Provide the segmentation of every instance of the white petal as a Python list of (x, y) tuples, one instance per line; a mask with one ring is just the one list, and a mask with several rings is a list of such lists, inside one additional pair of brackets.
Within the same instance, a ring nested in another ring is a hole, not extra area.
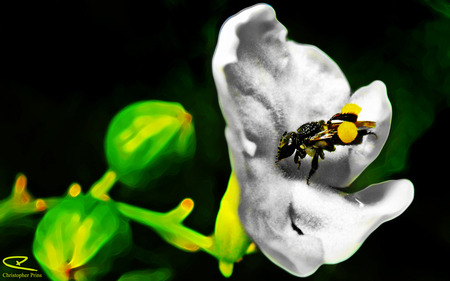
[(378, 156), (384, 145), (389, 134), (392, 112), (391, 105), (387, 96), (386, 86), (380, 81), (375, 81), (368, 86), (358, 89), (350, 98), (349, 103), (354, 103), (363, 108), (358, 117), (358, 121), (372, 121), (376, 122), (376, 127), (372, 130), (377, 136), (371, 135), (364, 136), (362, 144), (349, 146), (338, 146), (335, 152), (325, 154), (325, 161), (319, 163), (319, 168), (314, 176), (318, 183), (336, 187), (346, 187)]
[[(294, 275), (307, 276), (313, 273), (323, 263), (332, 264), (340, 262), (350, 257), (361, 245), (368, 236), (382, 223), (398, 216), (409, 206), (413, 199), (414, 192), (412, 183), (407, 180), (390, 181), (370, 186), (363, 190), (354, 194), (340, 193), (331, 189), (313, 185), (308, 187), (303, 181), (281, 179), (268, 176), (264, 182), (260, 182), (247, 178), (247, 188), (241, 199), (239, 214), (247, 232), (254, 239), (261, 251), (277, 264)], [(293, 228), (292, 223), (303, 232), (302, 236)]]
[[(307, 122), (329, 118), (347, 102), (350, 95), (350, 89), (345, 77), (335, 62), (316, 47), (286, 41), (287, 30), (276, 19), (274, 10), (269, 5), (259, 4), (245, 10), (227, 20), (222, 26), (212, 64), (214, 77), (219, 96), (219, 101), (228, 126), (239, 136), (236, 140), (241, 140), (245, 143), (251, 142), (256, 145), (255, 155), (269, 157), (271, 165), (276, 154), (279, 138), (284, 131), (295, 131), (301, 125)], [(244, 145), (251, 153), (255, 146)]]
[(359, 121), (376, 121), (376, 127), (373, 131), (377, 137), (370, 135), (364, 137), (365, 139), (361, 145), (352, 146), (350, 150), (350, 156), (348, 160), (350, 164), (350, 172), (347, 179), (342, 178), (343, 184), (337, 185), (335, 186), (346, 186), (345, 182), (349, 185), (379, 154), (386, 141), (389, 134), (391, 122), (392, 110), (387, 94), (386, 87), (382, 81), (375, 81), (368, 86), (360, 89), (353, 94), (350, 99), (350, 103), (355, 103), (361, 106), (362, 110), (358, 117)]
[[(325, 251), (325, 263), (337, 263), (347, 259), (359, 248), (364, 241), (379, 225), (400, 215), (412, 202), (414, 195), (414, 189), (412, 183), (408, 180), (393, 180), (369, 186), (360, 192), (347, 195), (345, 199), (350, 202), (357, 202), (357, 209), (353, 205), (354, 210), (348, 209), (349, 213), (342, 212), (333, 214), (335, 226), (329, 228), (327, 233), (322, 233), (321, 236)], [(335, 206), (336, 210), (340, 209)]]

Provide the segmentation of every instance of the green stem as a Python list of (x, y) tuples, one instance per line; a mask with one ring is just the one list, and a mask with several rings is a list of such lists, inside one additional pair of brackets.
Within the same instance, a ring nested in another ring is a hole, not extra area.
[(9, 201), (5, 200), (1, 202), (0, 203), (0, 224), (6, 218), (10, 217), (11, 210), (11, 205)]
[(213, 241), (211, 237), (205, 236), (193, 230), (182, 225), (182, 222), (192, 210), (193, 206), (193, 202), (189, 199), (184, 199), (178, 207), (173, 210), (166, 213), (161, 213), (152, 211), (138, 207), (132, 206), (125, 203), (117, 203), (118, 210), (125, 216), (135, 221), (153, 228), (161, 237), (171, 244), (182, 249), (190, 251), (195, 251), (200, 248), (209, 253), (212, 246), (213, 248)]
[(11, 198), (7, 200), (0, 202), (0, 225), (8, 221), (22, 217), (28, 215), (44, 211), (50, 209), (58, 204), (62, 200), (59, 198), (50, 197), (52, 198), (39, 198), (23, 204), (14, 203)]
[(117, 175), (114, 171), (110, 170), (109, 170), (105, 172), (105, 174), (99, 180), (92, 185), (90, 190), (89, 193), (94, 197), (100, 199), (104, 199), (106, 198), (109, 191), (117, 181)]

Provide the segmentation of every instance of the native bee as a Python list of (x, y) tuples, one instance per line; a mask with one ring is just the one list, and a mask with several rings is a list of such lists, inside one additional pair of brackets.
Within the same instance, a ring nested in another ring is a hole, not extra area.
[(371, 129), (376, 127), (376, 122), (370, 121), (357, 121), (359, 112), (362, 108), (355, 104), (348, 104), (343, 107), (341, 112), (334, 115), (326, 122), (323, 120), (305, 123), (298, 128), (296, 132), (284, 132), (279, 142), (275, 164), (277, 164), (282, 160), (291, 156), (295, 151), (294, 160), (299, 170), (301, 164), (300, 159), (304, 158), (308, 155), (312, 157), (311, 168), (306, 181), (309, 186), (311, 178), (318, 168), (318, 162), (319, 156), (322, 160), (325, 158), (324, 151), (334, 152), (336, 149), (335, 145), (357, 145), (363, 143), (363, 137), (367, 135), (376, 135)]

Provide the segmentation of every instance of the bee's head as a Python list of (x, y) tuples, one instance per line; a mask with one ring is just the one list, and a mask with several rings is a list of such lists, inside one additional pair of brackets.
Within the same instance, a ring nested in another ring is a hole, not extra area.
[(297, 144), (297, 135), (294, 131), (289, 133), (285, 132), (284, 133), (280, 139), (278, 147), (278, 150), (276, 162), (277, 163), (283, 159), (288, 157), (292, 155), (295, 151)]

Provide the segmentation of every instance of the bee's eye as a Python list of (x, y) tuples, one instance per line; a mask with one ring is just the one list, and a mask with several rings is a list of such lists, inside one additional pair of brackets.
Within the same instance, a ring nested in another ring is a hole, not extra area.
[(292, 141), (292, 137), (290, 137), (288, 141), (288, 146), (292, 145), (293, 139)]
[(340, 139), (343, 143), (350, 143), (356, 139), (358, 133), (356, 125), (352, 122), (342, 122), (344, 123), (340, 124), (337, 130), (338, 135)]

